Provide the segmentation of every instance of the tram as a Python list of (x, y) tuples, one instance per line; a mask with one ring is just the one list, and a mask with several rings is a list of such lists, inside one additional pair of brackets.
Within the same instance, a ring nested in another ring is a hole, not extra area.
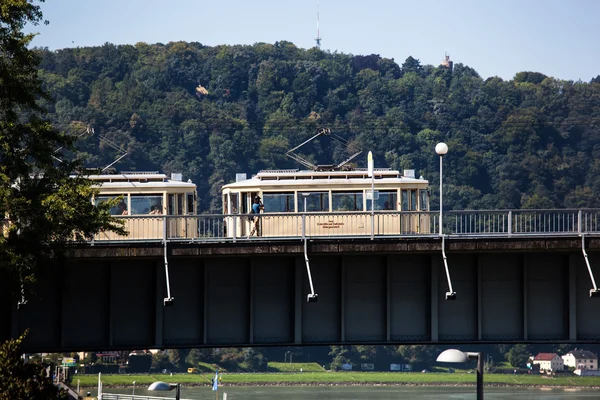
[(112, 173), (93, 175), (88, 175), (88, 179), (92, 180), (99, 193), (93, 200), (96, 204), (111, 199), (120, 198), (120, 202), (115, 206), (111, 208), (111, 214), (124, 221), (124, 227), (128, 232), (128, 236), (121, 236), (112, 232), (102, 232), (95, 236), (95, 240), (157, 240), (165, 238), (195, 238), (198, 234), (197, 219), (189, 217), (197, 215), (197, 198), (196, 185), (190, 181), (183, 181), (181, 174), (171, 174), (170, 178), (164, 174), (152, 171), (146, 172), (135, 172)]
[[(256, 223), (258, 229), (255, 234), (265, 237), (314, 236), (354, 236), (374, 234), (398, 235), (430, 233), (429, 198), (428, 181), (422, 178), (416, 178), (414, 170), (406, 170), (401, 175), (399, 171), (381, 168), (373, 170), (374, 178), (370, 177), (366, 168), (347, 168), (343, 170), (263, 170), (249, 179), (244, 179), (243, 173), (236, 182), (225, 185), (222, 189), (222, 202), (226, 228), (226, 238), (250, 236)], [(258, 218), (252, 212), (252, 204), (258, 199), (264, 207)], [(375, 190), (371, 192), (372, 184)]]

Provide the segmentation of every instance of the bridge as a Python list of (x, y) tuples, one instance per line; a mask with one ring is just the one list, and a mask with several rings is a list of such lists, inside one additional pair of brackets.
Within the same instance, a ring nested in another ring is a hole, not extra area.
[[(596, 343), (600, 341), (599, 299), (590, 296), (597, 289), (593, 273), (600, 263), (600, 210), (517, 210), (485, 212), (451, 212), (444, 215), (443, 232), (423, 234), (310, 237), (303, 232), (292, 238), (227, 238), (214, 234), (187, 239), (165, 236), (160, 240), (108, 240), (72, 246), (67, 264), (43, 278), (38, 297), (31, 297), (23, 307), (0, 291), (0, 341), (30, 329), (25, 351), (70, 351), (96, 349), (171, 348), (239, 346), (359, 344), (560, 342), (569, 343)], [(202, 221), (222, 221), (224, 216), (194, 216), (202, 228)], [(306, 302), (312, 283), (319, 301)], [(456, 294), (455, 300), (447, 300), (449, 291)]]

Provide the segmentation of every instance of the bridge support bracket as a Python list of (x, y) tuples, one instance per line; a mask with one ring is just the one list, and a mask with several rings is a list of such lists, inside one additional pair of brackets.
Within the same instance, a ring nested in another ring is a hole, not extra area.
[(305, 237), (304, 242), (304, 255), (305, 261), (308, 277), (311, 293), (307, 295), (307, 302), (317, 302), (318, 300), (318, 294), (316, 294), (314, 289), (309, 261), (307, 251), (307, 240)]
[(449, 269), (445, 252), (445, 237), (446, 236), (442, 235), (442, 255), (446, 274), (449, 290), (450, 291), (446, 292), (445, 299), (448, 300), (456, 300), (456, 293), (453, 289)]
[(172, 305), (175, 299), (171, 296), (170, 287), (170, 282), (168, 265), (167, 248), (167, 242), (165, 239), (164, 244), (164, 264), (166, 281), (167, 297), (163, 299), (163, 303), (165, 307), (170, 306)]
[(595, 298), (599, 298), (600, 296), (600, 291), (597, 286), (592, 269), (590, 264), (588, 255), (585, 249), (585, 234), (581, 234), (582, 240), (582, 251), (590, 277), (592, 284), (593, 288), (592, 289), (591, 288), (589, 293), (590, 297)]

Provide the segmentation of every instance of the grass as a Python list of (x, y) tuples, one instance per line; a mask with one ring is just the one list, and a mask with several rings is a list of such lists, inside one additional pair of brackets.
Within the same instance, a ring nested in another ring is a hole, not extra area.
[(285, 372), (289, 373), (302, 371), (305, 372), (323, 372), (324, 368), (315, 362), (308, 363), (293, 363), (273, 362), (269, 362), (267, 372)]
[[(452, 373), (422, 373), (414, 372), (410, 373), (392, 372), (322, 372), (282, 373), (228, 373), (222, 374), (222, 382), (226, 385), (241, 385), (320, 384), (398, 384), (431, 385), (443, 384), (456, 385), (474, 385), (476, 380), (476, 374), (460, 372)], [(572, 375), (561, 376), (554, 378), (544, 376), (534, 375), (486, 374), (484, 379), (485, 385), (532, 386), (554, 386), (577, 387), (593, 386), (600, 387), (600, 377), (579, 377)], [(213, 373), (197, 374), (182, 374), (166, 374), (140, 375), (102, 375), (102, 380), (105, 386), (133, 386), (133, 381), (139, 386), (149, 385), (154, 381), (177, 382), (186, 385), (209, 385)], [(79, 380), (82, 387), (92, 387), (97, 385), (97, 375), (77, 375), (73, 381)]]

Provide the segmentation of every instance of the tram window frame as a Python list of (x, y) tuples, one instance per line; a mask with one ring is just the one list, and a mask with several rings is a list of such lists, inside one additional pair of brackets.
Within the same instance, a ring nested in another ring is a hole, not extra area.
[(130, 194), (129, 197), (130, 208), (129, 209), (129, 215), (149, 215), (152, 210), (152, 206), (157, 206), (161, 215), (163, 212), (163, 193), (145, 193), (143, 194)]
[[(374, 200), (375, 206), (375, 211), (398, 211), (396, 206), (398, 201), (398, 195), (397, 190), (379, 190), (379, 198)], [(366, 198), (366, 210), (371, 212), (371, 200)], [(388, 208), (385, 208), (386, 201), (388, 205)]]
[[(307, 212), (330, 212), (329, 205), (329, 191), (312, 191), (314, 192), (306, 191), (298, 191), (297, 196), (298, 212), (302, 213)], [(310, 200), (315, 198), (315, 195), (319, 195), (318, 204), (320, 206), (315, 209), (311, 209), (312, 204), (314, 201), (311, 202)], [(307, 205), (308, 211), (304, 210), (304, 193), (310, 193), (307, 197)]]
[(228, 196), (227, 194), (223, 194), (222, 198), (223, 210), (223, 214), (229, 214), (228, 207)]
[(195, 194), (190, 192), (186, 193), (186, 210), (188, 215), (192, 215), (195, 214)]
[[(331, 191), (331, 206), (332, 212), (360, 212), (364, 211), (364, 191)], [(351, 209), (345, 208), (347, 201)], [(354, 205), (354, 209), (352, 209), (352, 202)]]
[(183, 203), (184, 196), (183, 193), (177, 193), (177, 197), (176, 195), (177, 201), (177, 215), (183, 215), (184, 206)]
[(262, 192), (262, 202), (264, 206), (264, 213), (290, 213), (295, 212), (295, 192)]
[(401, 189), (401, 211), (418, 211), (418, 202), (417, 189)]
[(229, 205), (230, 213), (233, 214), (239, 214), (239, 193), (237, 192), (230, 192), (229, 195)]
[[(129, 206), (128, 194), (116, 194), (112, 195), (108, 194), (103, 194), (95, 197), (94, 199), (94, 203), (97, 207), (100, 203), (104, 202), (122, 197), (121, 203), (125, 203), (129, 214), (130, 207)], [(110, 215), (122, 215), (122, 211), (120, 208), (120, 202), (118, 204), (110, 208)]]
[(423, 211), (429, 211), (428, 192), (428, 190), (426, 189), (420, 189), (420, 210)]
[(167, 214), (170, 215), (174, 215), (175, 205), (175, 195), (171, 193), (172, 194), (168, 194), (167, 209)]

